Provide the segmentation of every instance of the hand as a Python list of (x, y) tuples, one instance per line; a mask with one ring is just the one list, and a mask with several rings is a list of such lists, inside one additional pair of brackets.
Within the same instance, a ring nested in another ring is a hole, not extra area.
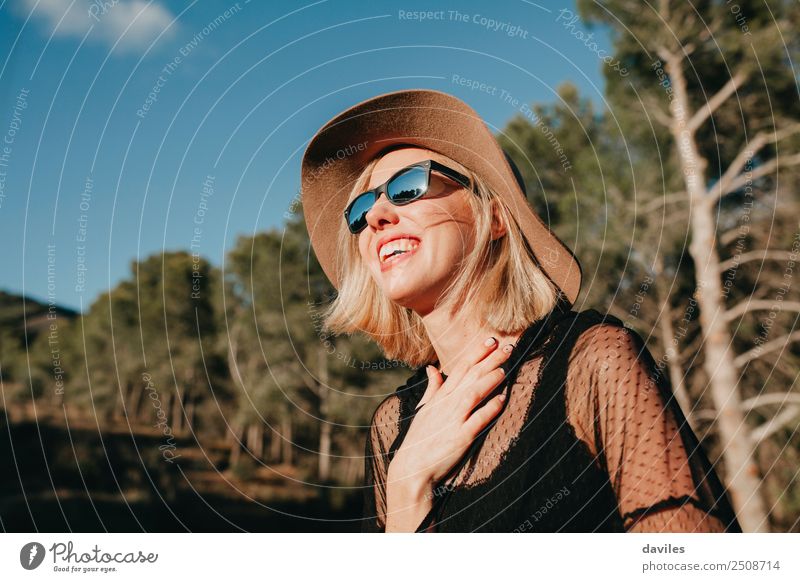
[(500, 349), (496, 340), (492, 338), (492, 345), (483, 344), (475, 348), (465, 362), (459, 365), (445, 381), (434, 367), (427, 366), (428, 386), (401, 446), (396, 453), (389, 467), (389, 484), (396, 483), (407, 490), (427, 491), (445, 476), (465, 453), (476, 437), (502, 409), (504, 394), (497, 395), (482, 406), (476, 408), (505, 378), (505, 371), (499, 366), (508, 359), (513, 347), (511, 343)]

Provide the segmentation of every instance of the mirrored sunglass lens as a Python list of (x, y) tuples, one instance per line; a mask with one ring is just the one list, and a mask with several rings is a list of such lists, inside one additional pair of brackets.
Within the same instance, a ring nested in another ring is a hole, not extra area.
[(428, 185), (427, 178), (427, 172), (424, 168), (418, 167), (410, 169), (391, 180), (387, 186), (387, 193), (389, 197), (393, 202), (401, 204), (414, 200), (425, 194)]
[(348, 223), (351, 230), (361, 230), (366, 224), (366, 215), (374, 204), (375, 198), (373, 193), (367, 193), (369, 194), (364, 194), (355, 199), (348, 215)]

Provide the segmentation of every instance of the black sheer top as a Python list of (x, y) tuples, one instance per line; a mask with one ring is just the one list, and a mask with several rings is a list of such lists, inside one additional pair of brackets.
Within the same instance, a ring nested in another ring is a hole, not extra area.
[[(640, 336), (614, 317), (590, 310), (579, 313), (558, 307), (551, 314), (526, 329), (503, 367), (507, 378), (497, 389), (508, 394), (502, 411), (474, 442), (459, 462), (433, 490), (433, 507), (416, 530), (420, 532), (741, 532), (724, 489), (672, 393), (667, 376), (657, 366)], [(365, 449), (365, 481), (362, 532), (385, 532), (387, 468), (414, 418), (415, 408), (425, 391), (428, 380), (423, 366), (378, 405), (372, 419)]]

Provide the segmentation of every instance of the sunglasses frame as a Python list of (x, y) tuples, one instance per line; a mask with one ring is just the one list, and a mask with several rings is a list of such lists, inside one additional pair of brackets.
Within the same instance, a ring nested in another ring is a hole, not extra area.
[[(366, 228), (366, 224), (357, 230), (353, 230), (351, 226), (349, 216), (350, 212), (357, 201), (366, 195), (374, 195), (373, 206), (378, 200), (381, 194), (386, 194), (387, 199), (393, 204), (397, 206), (403, 206), (425, 197), (430, 186), (430, 175), (431, 171), (436, 171), (440, 173), (466, 188), (472, 190), (472, 185), (468, 177), (453, 169), (433, 160), (428, 159), (402, 168), (396, 172), (388, 179), (384, 183), (362, 193), (352, 200), (345, 209), (343, 214), (348, 228), (352, 234), (358, 234)], [(398, 202), (389, 197), (387, 190), (389, 183), (404, 173), (412, 169), (419, 167), (426, 170), (426, 180), (427, 184), (424, 192), (417, 197), (408, 200), (404, 202)]]

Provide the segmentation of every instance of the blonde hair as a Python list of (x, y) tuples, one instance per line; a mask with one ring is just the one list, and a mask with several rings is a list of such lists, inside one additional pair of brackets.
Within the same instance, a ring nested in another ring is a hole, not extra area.
[[(518, 224), (505, 203), (479, 175), (449, 159), (445, 163), (470, 178), (476, 194), (468, 197), (475, 223), (475, 245), (463, 262), (461, 272), (451, 281), (436, 306), (449, 306), (452, 316), (461, 308), (472, 309), (481, 306), (480, 321), (502, 334), (513, 334), (524, 329), (550, 312), (557, 304), (559, 289), (540, 269)], [(412, 310), (394, 303), (385, 296), (361, 258), (357, 239), (343, 224), (338, 233), (338, 259), (343, 266), (337, 297), (321, 312), (323, 330), (337, 334), (364, 333), (381, 347), (387, 359), (401, 361), (413, 368), (436, 361), (436, 355), (420, 316)], [(366, 189), (373, 169), (381, 157), (375, 157), (364, 169), (356, 181), (347, 203)], [(495, 205), (507, 232), (496, 240), (491, 239), (492, 209)]]

